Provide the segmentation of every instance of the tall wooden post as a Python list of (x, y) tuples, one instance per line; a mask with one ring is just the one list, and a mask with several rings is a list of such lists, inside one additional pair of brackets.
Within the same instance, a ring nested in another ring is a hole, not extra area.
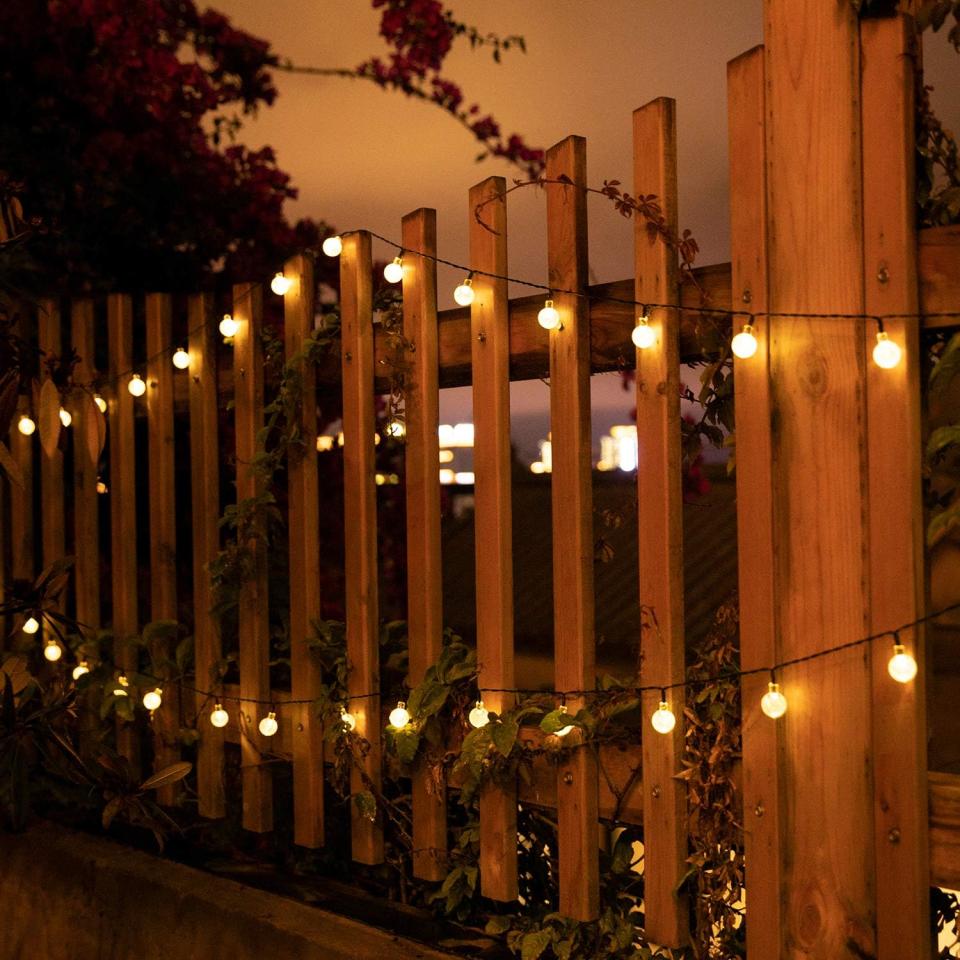
[[(59, 446), (49, 454), (41, 448), (40, 467), (41, 524), (41, 548), (43, 569), (65, 556), (65, 529), (64, 474), (63, 455)], [(49, 299), (40, 302), (38, 310), (38, 332), (39, 346), (47, 358), (53, 355), (58, 356), (62, 355), (62, 336), (60, 308), (57, 300)]]

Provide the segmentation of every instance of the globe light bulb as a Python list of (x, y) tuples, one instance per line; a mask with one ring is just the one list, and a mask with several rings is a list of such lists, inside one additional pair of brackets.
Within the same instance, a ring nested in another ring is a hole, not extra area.
[(29, 616), (22, 626), (22, 629), (24, 633), (31, 635), (35, 634), (39, 629), (39, 621), (33, 616)]
[(282, 272), (277, 272), (271, 282), (271, 288), (272, 292), (280, 296), (285, 295), (289, 290), (293, 282), (290, 278), (285, 277)]
[(57, 662), (61, 657), (63, 652), (62, 649), (56, 641), (50, 638), (45, 644), (43, 652), (46, 659), (51, 662)]
[(401, 281), (403, 276), (402, 257), (396, 256), (393, 261), (385, 266), (383, 273), (385, 279), (390, 283), (396, 283)]
[(651, 723), (655, 731), (662, 734), (668, 734), (674, 729), (676, 722), (676, 718), (669, 706), (666, 700), (661, 700), (657, 709), (654, 713), (651, 719)]
[(187, 350), (181, 346), (175, 352), (172, 357), (172, 362), (175, 367), (180, 370), (185, 370), (189, 368), (190, 364), (190, 356)]
[(142, 397), (146, 390), (146, 385), (139, 375), (140, 374), (134, 374), (128, 383), (128, 390), (133, 397)]
[(162, 689), (158, 687), (144, 694), (142, 700), (143, 706), (147, 709), (152, 712), (159, 708), (162, 702)]
[(96, 485), (96, 492), (101, 495), (104, 495), (108, 493), (108, 486), (103, 480), (98, 478)]
[(749, 324), (744, 324), (740, 333), (733, 337), (731, 344), (731, 348), (736, 357), (743, 359), (748, 359), (754, 356), (758, 348), (758, 343), (753, 331), (753, 327)]
[(89, 673), (90, 671), (88, 664), (86, 660), (81, 660), (75, 667), (72, 672), (72, 677), (75, 682), (83, 676)]
[(326, 238), (322, 244), (322, 250), (325, 255), (332, 258), (340, 255), (343, 246), (341, 236), (335, 235)]
[(783, 716), (787, 709), (787, 702), (786, 698), (780, 690), (778, 683), (772, 681), (768, 683), (768, 690), (761, 699), (761, 708), (764, 714), (769, 717), (775, 719)]
[(404, 701), (398, 701), (397, 706), (393, 709), (389, 715), (389, 722), (392, 727), (399, 729), (405, 727), (411, 720)]
[(72, 416), (69, 411), (61, 407), (59, 411), (59, 418), (63, 427), (65, 428), (70, 427), (72, 420)]
[(400, 420), (395, 419), (388, 422), (384, 431), (386, 435), (398, 439), (404, 437), (406, 432), (406, 428), (404, 422)]
[(119, 674), (116, 685), (112, 691), (114, 696), (119, 697), (125, 697), (129, 696), (128, 688), (129, 686), (129, 681), (125, 674)]
[(275, 712), (271, 711), (260, 721), (258, 727), (261, 734), (267, 737), (272, 737), (277, 733), (278, 725)]
[(468, 276), (455, 288), (454, 297), (456, 303), (462, 306), (468, 306), (474, 302), (475, 296), (475, 292), (472, 286), (472, 278)]
[(104, 398), (100, 394), (95, 394), (93, 398), (96, 405), (101, 413), (105, 414), (107, 411), (107, 404)]
[(548, 330), (557, 329), (560, 325), (560, 317), (559, 312), (555, 309), (553, 299), (546, 299), (543, 307), (538, 314), (538, 322), (541, 327)]
[(213, 726), (217, 728), (223, 728), (228, 724), (229, 717), (227, 712), (218, 701), (210, 715), (210, 721)]
[(225, 338), (230, 339), (234, 337), (238, 331), (239, 327), (238, 321), (234, 320), (231, 314), (226, 313), (220, 322), (218, 328), (221, 335)]
[(489, 713), (484, 706), (482, 700), (478, 700), (475, 707), (471, 710), (468, 716), (469, 723), (475, 728), (481, 728), (485, 726), (489, 723)]
[(353, 731), (356, 727), (356, 718), (352, 713), (348, 712), (345, 708), (341, 708), (340, 718), (341, 722), (348, 730)]
[(883, 369), (891, 369), (897, 366), (901, 360), (902, 352), (898, 344), (890, 340), (888, 334), (884, 331), (879, 331), (876, 336), (877, 341), (872, 353), (874, 362)]
[[(562, 738), (567, 736), (574, 729), (574, 725), (568, 724), (555, 732), (555, 736)], [(561, 705), (558, 709), (560, 713), (567, 714), (567, 709), (566, 705)]]
[(912, 655), (906, 652), (905, 647), (897, 642), (894, 646), (894, 653), (888, 663), (888, 672), (893, 679), (901, 683), (908, 683), (914, 679), (918, 671), (918, 664)]
[(631, 336), (632, 341), (637, 348), (642, 349), (646, 349), (650, 347), (655, 343), (656, 339), (655, 331), (650, 327), (647, 316), (644, 315), (639, 318), (636, 325), (633, 330)]
[(36, 431), (36, 424), (32, 418), (26, 415), (23, 415), (19, 418), (17, 426), (20, 433), (25, 436), (30, 436)]

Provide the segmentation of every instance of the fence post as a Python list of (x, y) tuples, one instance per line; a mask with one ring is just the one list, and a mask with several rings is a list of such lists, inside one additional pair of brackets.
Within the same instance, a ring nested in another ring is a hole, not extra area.
[(349, 671), (348, 682), (349, 708), (356, 720), (355, 733), (368, 741), (369, 749), (354, 762), (351, 772), (352, 859), (365, 864), (380, 864), (384, 857), (382, 815), (379, 811), (371, 818), (355, 801), (355, 796), (368, 791), (378, 797), (381, 783), (382, 726), (379, 691), (379, 624), (376, 520), (374, 374), (371, 243), (369, 232), (361, 231), (345, 236), (340, 260), (341, 278), (341, 328), (344, 456), (346, 637)]
[[(547, 151), (546, 176), (550, 182), (566, 176), (572, 183), (547, 183), (548, 284), (556, 291), (552, 297), (562, 323), (550, 332), (550, 414), (552, 445), (553, 588), (556, 686), (559, 691), (595, 689), (595, 658), (593, 574), (594, 555), (591, 478), (590, 357), (589, 309), (586, 299), (559, 290), (585, 291), (588, 278), (586, 187), (586, 140), (572, 135)], [(558, 821), (561, 914), (580, 920), (593, 920), (599, 912), (598, 793), (597, 761), (592, 746), (574, 749), (569, 759), (558, 766)], [(568, 709), (574, 714), (585, 704), (580, 697), (567, 698)]]
[(28, 397), (22, 396), (18, 400), (17, 413), (13, 419), (10, 434), (10, 448), (12, 456), (19, 468), (21, 483), (9, 482), (10, 502), (10, 534), (12, 547), (11, 572), (14, 580), (26, 580), (33, 582), (36, 576), (35, 559), (35, 534), (33, 521), (34, 455), (35, 435), (24, 436), (17, 427), (20, 414), (29, 414), (36, 424), (39, 412), (31, 410)]
[[(318, 473), (316, 443), (317, 425), (316, 376), (314, 364), (300, 359), (298, 371), (302, 386), (302, 400), (294, 415), (303, 447), (288, 458), (288, 506), (290, 605), (290, 643), (292, 698), (299, 700), (318, 697), (322, 679), (319, 666), (307, 642), (312, 630), (312, 619), (320, 616), (321, 604)], [(294, 840), (301, 846), (316, 848), (324, 846), (324, 766), (323, 729), (310, 703), (297, 707), (300, 722), (293, 724), (292, 733), (294, 792)], [(291, 364), (312, 336), (314, 326), (314, 277), (312, 261), (306, 255), (297, 255), (285, 264), (284, 276), (293, 282), (284, 297), (286, 362)]]
[[(48, 455), (41, 445), (40, 464), (41, 518), (41, 552), (43, 569), (65, 556), (65, 510), (63, 453), (59, 446)], [(53, 299), (40, 300), (38, 311), (38, 338), (40, 350), (45, 354), (45, 358), (62, 355), (62, 335), (59, 302)], [(58, 609), (63, 610), (63, 597), (61, 596)]]
[[(508, 281), (477, 273), (472, 282), (475, 298), (471, 307), (475, 488), (476, 624), (480, 690), (485, 708), (498, 714), (515, 706), (513, 696), (498, 691), (515, 686), (510, 417), (509, 364), (510, 360)], [(480, 875), (482, 895), (501, 901), (514, 901), (518, 895), (517, 860), (517, 784), (487, 784), (480, 791)], [(471, 188), (469, 196), (470, 261), (472, 269), (505, 277), (507, 272), (506, 180), (493, 176)], [(477, 222), (473, 212), (483, 202), (482, 218), (492, 231)]]

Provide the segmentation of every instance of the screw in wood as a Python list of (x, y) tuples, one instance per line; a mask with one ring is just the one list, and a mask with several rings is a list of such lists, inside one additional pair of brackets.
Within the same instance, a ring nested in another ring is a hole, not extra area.
[(564, 783), (568, 785), (572, 785), (574, 780), (573, 774), (567, 770), (564, 775), (563, 779)]
[(659, 799), (661, 795), (661, 788), (658, 786), (654, 786), (652, 789), (652, 797), (655, 799)]
[(759, 818), (763, 816), (765, 812), (765, 808), (762, 803), (758, 803), (755, 808), (755, 815)]
[(877, 280), (882, 284), (888, 283), (890, 279), (889, 271), (886, 265), (881, 265), (878, 270), (877, 275)]
[(742, 302), (747, 303), (752, 303), (752, 291), (748, 288), (742, 292)]
[(901, 838), (901, 831), (897, 828), (892, 828), (888, 833), (888, 839), (890, 843), (895, 844), (899, 843)]

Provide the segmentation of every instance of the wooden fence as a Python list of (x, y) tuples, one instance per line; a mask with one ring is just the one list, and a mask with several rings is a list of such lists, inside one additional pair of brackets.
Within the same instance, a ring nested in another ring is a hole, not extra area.
[[(913, 30), (903, 17), (862, 22), (832, 10), (794, 14), (801, 0), (779, 0), (767, 24), (767, 43), (729, 64), (732, 263), (694, 271), (713, 307), (792, 315), (757, 320), (758, 352), (736, 363), (738, 504), (742, 661), (745, 669), (812, 653), (920, 617), (923, 605), (919, 451), (919, 321), (909, 318), (886, 325), (906, 356), (895, 370), (879, 370), (869, 359), (876, 329), (863, 315), (960, 309), (960, 235), (954, 228), (917, 233), (913, 226)], [(475, 297), (472, 307), (437, 313), (436, 213), (422, 208), (403, 218), (403, 334), (413, 346), (405, 394), (409, 682), (414, 686), (439, 653), (442, 633), (438, 409), (439, 387), (472, 382), (475, 422), (477, 647), (486, 707), (507, 709), (514, 677), (509, 382), (533, 376), (550, 377), (556, 689), (581, 691), (595, 685), (589, 376), (623, 364), (637, 315), (629, 300), (671, 305), (650, 310), (654, 346), (636, 351), (640, 600), (657, 618), (642, 634), (643, 683), (668, 686), (685, 677), (679, 366), (690, 355), (689, 312), (701, 295), (679, 275), (676, 253), (636, 223), (636, 280), (588, 288), (586, 141), (571, 136), (548, 150), (546, 200), (549, 283), (556, 293), (561, 325), (548, 333), (534, 321), (542, 296), (508, 301), (506, 182), (491, 176), (471, 189), (467, 206)], [(743, 678), (743, 795), (751, 956), (848, 956), (848, 941), (883, 959), (929, 956), (928, 885), (960, 885), (960, 779), (938, 774), (927, 784), (924, 684), (890, 684), (885, 641), (798, 666), (787, 677), (790, 713), (773, 722), (758, 707), (766, 676)], [(146, 619), (176, 618), (176, 509), (174, 397), (188, 401), (196, 684), (206, 690), (222, 652), (206, 568), (219, 551), (218, 516), (222, 474), (235, 480), (238, 500), (261, 492), (252, 465), (264, 416), (261, 287), (244, 283), (233, 290), (232, 369), (218, 369), (212, 301), (202, 293), (188, 299), (189, 361), (184, 391), (170, 362), (172, 299), (160, 293), (145, 298), (147, 458), (135, 456), (134, 431), (143, 402), (130, 396), (123, 376), (106, 392), (109, 454), (110, 546), (98, 540), (98, 465), (85, 438), (93, 407), (79, 403), (71, 426), (72, 535), (64, 537), (64, 456), (12, 430), (10, 442), (25, 484), (8, 484), (1, 522), (16, 578), (29, 578), (71, 546), (76, 559), (72, 602), (78, 619), (95, 629), (109, 605), (120, 667), (135, 668), (124, 642)], [(379, 788), (383, 729), (378, 676), (377, 518), (374, 455), (375, 398), (388, 345), (373, 324), (371, 236), (363, 231), (344, 236), (341, 257), (341, 364), (303, 370), (305, 396), (314, 396), (318, 378), (342, 386), (349, 707), (370, 747), (353, 789)], [(305, 641), (321, 601), (317, 466), (309, 455), (289, 469), (291, 692), (270, 690), (267, 574), (262, 542), (252, 540), (253, 574), (240, 590), (238, 687), (223, 690), (240, 701), (224, 731), (201, 722), (197, 783), (203, 816), (223, 817), (223, 742), (241, 742), (243, 826), (257, 833), (273, 829), (271, 766), (259, 762), (269, 743), (257, 728), (271, 701), (314, 698), (322, 679)], [(555, 768), (538, 769), (534, 785), (490, 785), (481, 795), (481, 892), (501, 902), (517, 898), (516, 800), (553, 805), (559, 826), (560, 908), (568, 916), (590, 920), (599, 910), (597, 822), (613, 808), (592, 750), (583, 749)], [(687, 868), (687, 798), (678, 770), (685, 724), (663, 737), (648, 732), (659, 695), (643, 701), (642, 775), (622, 804), (621, 817), (644, 824), (646, 929), (654, 942), (679, 947), (689, 938), (689, 908), (676, 889)], [(278, 709), (279, 731), (268, 749), (293, 759), (295, 842), (311, 849), (324, 845), (322, 729), (306, 705)], [(658, 98), (633, 114), (635, 192), (658, 195), (668, 229), (677, 231), (676, 105)], [(413, 776), (414, 873), (425, 880), (440, 880), (447, 871), (446, 788), (420, 770)], [(285, 351), (294, 358), (314, 327), (313, 274), (308, 257), (286, 263)], [(106, 301), (107, 375), (133, 369), (134, 300), (118, 293)], [(69, 343), (81, 356), (79, 379), (92, 382), (102, 335), (91, 300), (78, 299), (69, 311)], [(179, 711), (209, 716), (213, 702), (178, 703), (171, 683), (153, 721), (158, 765), (174, 760)], [(149, 480), (149, 605), (138, 607), (136, 488), (143, 469)], [(384, 859), (383, 823), (353, 810), (352, 857), (369, 865)], [(66, 318), (51, 300), (38, 313), (39, 346), (59, 353)], [(220, 451), (217, 410), (232, 393), (237, 464)], [(318, 433), (315, 405), (304, 403), (298, 426), (307, 451)], [(923, 636), (904, 636), (923, 668)], [(120, 749), (132, 755), (134, 739), (120, 727)], [(472, 216), (480, 202), (490, 232)]]

